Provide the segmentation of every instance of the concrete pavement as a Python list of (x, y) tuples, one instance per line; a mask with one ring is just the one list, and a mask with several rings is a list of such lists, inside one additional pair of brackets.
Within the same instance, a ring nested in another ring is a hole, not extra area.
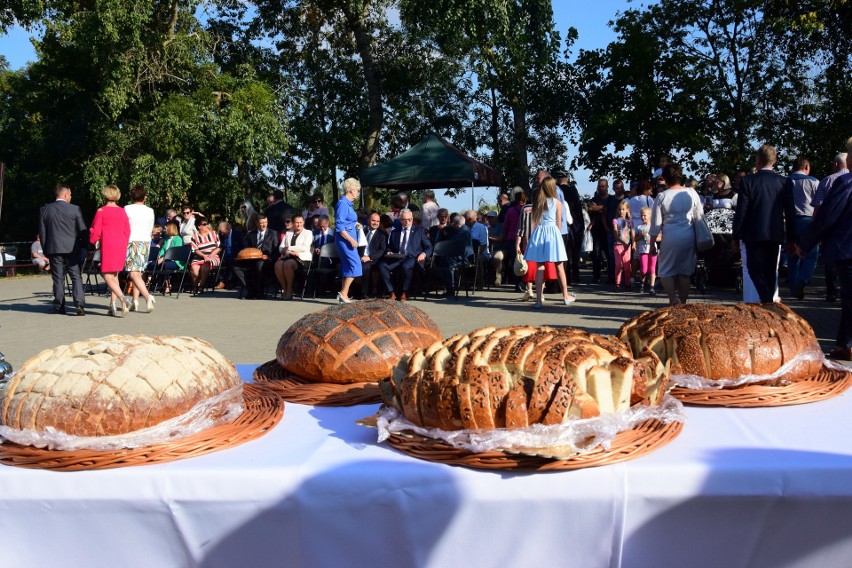
[[(107, 316), (108, 300), (106, 296), (87, 295), (86, 317), (51, 315), (51, 277), (31, 275), (0, 279), (0, 350), (16, 370), (25, 360), (42, 350), (61, 344), (117, 333), (159, 335), (191, 335), (208, 341), (236, 364), (262, 363), (274, 358), (278, 339), (289, 326), (306, 314), (333, 305), (334, 298), (286, 301), (280, 299), (238, 300), (236, 291), (218, 291), (194, 297), (182, 294), (179, 298), (158, 296), (154, 313), (129, 313), (125, 319)], [(522, 303), (511, 287), (506, 286), (478, 292), (467, 298), (463, 294), (456, 300), (435, 299), (411, 301), (414, 305), (428, 313), (446, 336), (490, 325), (499, 326), (522, 324), (579, 327), (596, 333), (613, 334), (624, 321), (644, 311), (668, 305), (665, 296), (614, 292), (608, 286), (581, 284), (573, 288), (578, 300), (571, 306), (563, 306), (557, 294), (548, 295), (543, 311), (532, 310), (532, 303)], [(782, 295), (788, 306), (811, 322), (826, 353), (833, 345), (840, 308), (840, 303), (826, 303), (815, 288), (803, 302)], [(740, 299), (733, 289), (715, 289), (702, 296), (694, 290), (689, 301), (733, 303)], [(588, 283), (592, 278), (585, 270), (581, 276)]]

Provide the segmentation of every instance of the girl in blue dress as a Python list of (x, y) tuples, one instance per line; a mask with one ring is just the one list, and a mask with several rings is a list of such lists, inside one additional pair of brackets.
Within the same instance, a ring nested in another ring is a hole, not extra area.
[(533, 305), (534, 309), (542, 309), (542, 300), (545, 262), (556, 263), (557, 273), (565, 305), (569, 305), (575, 301), (574, 295), (568, 292), (566, 276), (564, 270), (564, 263), (567, 259), (564, 243), (559, 229), (563, 213), (561, 200), (557, 198), (555, 180), (549, 176), (542, 180), (539, 192), (535, 198), (532, 213), (532, 218), (534, 229), (530, 237), (525, 254), (525, 259), (537, 262), (537, 269), (535, 278), (536, 286), (537, 302)]
[(362, 273), (362, 268), (358, 250), (358, 245), (356, 229), (357, 217), (353, 204), (360, 194), (361, 187), (359, 180), (352, 178), (347, 178), (343, 183), (344, 196), (340, 198), (335, 207), (335, 244), (340, 261), (342, 281), (341, 289), (337, 297), (339, 303), (349, 303), (353, 301), (348, 297), (350, 287), (355, 277), (360, 277)]

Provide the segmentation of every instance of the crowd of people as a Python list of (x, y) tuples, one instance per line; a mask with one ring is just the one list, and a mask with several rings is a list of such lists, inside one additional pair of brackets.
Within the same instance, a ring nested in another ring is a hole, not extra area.
[[(795, 159), (788, 177), (775, 173), (776, 150), (765, 144), (756, 153), (754, 170), (740, 169), (732, 179), (724, 173), (708, 174), (702, 182), (684, 177), (681, 167), (665, 158), (649, 178), (628, 184), (620, 180), (598, 179), (596, 192), (585, 206), (565, 171), (538, 171), (529, 190), (519, 187), (500, 195), (493, 209), (453, 213), (439, 206), (431, 189), (422, 192), (422, 207), (410, 202), (405, 192), (393, 196), (388, 211), (367, 211), (357, 207), (361, 186), (354, 177), (344, 180), (343, 194), (330, 212), (321, 193), (313, 194), (302, 212), (284, 202), (282, 191), (273, 192), (261, 214), (248, 199), (239, 205), (235, 225), (222, 220), (214, 231), (209, 219), (188, 204), (156, 220), (143, 187), (130, 189), (130, 204), (120, 208), (120, 190), (111, 184), (103, 189), (104, 204), (95, 215), (87, 242), (100, 252), (100, 269), (111, 295), (110, 314), (123, 317), (129, 311), (152, 311), (156, 304), (143, 276), (154, 268), (189, 269), (193, 289), (197, 294), (207, 286), (243, 289), (245, 299), (263, 298), (272, 284), (286, 301), (294, 297), (300, 279), (311, 267), (336, 268), (341, 282), (336, 301), (349, 304), (354, 298), (377, 297), (406, 301), (430, 264), (440, 276), (444, 298), (457, 295), (455, 269), (470, 267), (480, 288), (487, 277), (496, 285), (510, 285), (537, 309), (542, 309), (546, 281), (557, 281), (563, 304), (569, 305), (576, 299), (570, 288), (580, 282), (580, 264), (591, 262), (591, 283), (601, 283), (603, 276), (614, 291), (655, 294), (658, 279), (671, 305), (687, 302), (699, 256), (696, 243), (702, 228), (728, 237), (721, 242), (741, 256), (744, 301), (778, 302), (779, 265), (786, 265), (790, 296), (802, 299), (812, 277), (822, 243), (826, 277), (826, 300), (837, 299), (836, 279), (840, 277), (843, 307), (837, 347), (849, 350), (852, 336), (852, 285), (847, 262), (852, 256), (848, 230), (841, 227), (847, 205), (844, 192), (852, 185), (845, 152), (835, 157), (833, 173), (820, 181), (810, 175), (810, 163), (803, 156)], [(77, 235), (86, 230), (79, 208), (70, 204), (71, 189), (59, 185), (55, 202), (42, 208), (39, 235), (33, 245), (33, 260), (54, 276), (54, 312), (64, 313), (64, 273), (70, 274), (76, 314), (85, 314)], [(186, 245), (191, 252), (186, 258), (169, 258), (168, 250)], [(243, 249), (256, 249), (256, 254), (241, 259)], [(121, 285), (119, 274), (127, 274), (128, 285)], [(219, 277), (208, 285), (212, 271)]]

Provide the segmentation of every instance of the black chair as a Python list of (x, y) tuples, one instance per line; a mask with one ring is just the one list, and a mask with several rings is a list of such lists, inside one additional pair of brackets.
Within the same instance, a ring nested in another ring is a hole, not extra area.
[(95, 294), (100, 295), (108, 290), (105, 282), (98, 281), (101, 277), (100, 265), (101, 253), (99, 249), (88, 253), (81, 268), (81, 275), (85, 276), (84, 287), (85, 292), (89, 294)]
[[(192, 248), (190, 244), (177, 247), (173, 247), (166, 250), (163, 256), (164, 261), (154, 272), (152, 276), (152, 283), (151, 291), (154, 292), (159, 283), (161, 290), (167, 280), (170, 282), (170, 288), (174, 288), (173, 283), (174, 276), (181, 275), (180, 282), (177, 288), (176, 298), (178, 298), (183, 287), (186, 275), (189, 268), (190, 259), (192, 254)], [(180, 262), (184, 265), (184, 269), (169, 269), (165, 268), (165, 261), (170, 260)]]
[[(424, 296), (428, 297), (429, 291), (441, 288), (446, 284), (446, 276), (449, 272), (456, 293), (461, 290), (462, 277), (466, 271), (465, 264), (465, 245), (462, 241), (445, 240), (437, 242), (434, 246), (426, 272), (426, 283)], [(469, 295), (470, 284), (465, 289), (466, 296)]]
[[(313, 285), (313, 297), (316, 298), (317, 289), (323, 280), (327, 283), (329, 278), (332, 278), (336, 283), (339, 277), (338, 255), (335, 243), (331, 242), (326, 244), (321, 247), (319, 255), (315, 255), (313, 260), (305, 275), (305, 283), (302, 289), (302, 300), (310, 283)], [(323, 262), (325, 260), (330, 262)]]

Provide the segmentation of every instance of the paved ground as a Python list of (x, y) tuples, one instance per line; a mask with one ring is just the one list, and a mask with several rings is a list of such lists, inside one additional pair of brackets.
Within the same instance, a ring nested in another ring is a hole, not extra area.
[[(236, 291), (219, 291), (198, 296), (158, 297), (154, 313), (130, 313), (124, 319), (107, 316), (108, 300), (105, 296), (87, 296), (87, 314), (84, 318), (48, 314), (51, 304), (51, 282), (49, 276), (20, 276), (13, 278), (0, 278), (0, 350), (15, 369), (42, 349), (74, 341), (116, 333), (193, 335), (207, 340), (236, 364), (262, 363), (273, 358), (279, 337), (290, 325), (306, 314), (333, 304), (333, 298), (287, 301), (279, 299), (255, 300), (238, 300)], [(582, 284), (575, 288), (578, 301), (571, 306), (559, 305), (559, 295), (550, 295), (542, 311), (533, 311), (531, 303), (522, 303), (511, 287), (494, 288), (454, 300), (434, 299), (411, 302), (431, 315), (445, 335), (472, 330), (482, 326), (519, 324), (573, 326), (611, 335), (627, 319), (643, 311), (664, 306), (667, 302), (663, 295), (653, 297), (631, 293), (615, 293), (605, 286)], [(823, 300), (820, 289), (815, 288), (804, 301), (785, 299), (793, 309), (806, 318), (814, 328), (825, 351), (832, 347), (839, 315), (839, 303), (828, 303)], [(734, 303), (739, 299), (733, 289), (721, 289), (702, 296), (694, 291), (690, 301)], [(589, 282), (591, 274), (584, 272), (582, 277)]]

